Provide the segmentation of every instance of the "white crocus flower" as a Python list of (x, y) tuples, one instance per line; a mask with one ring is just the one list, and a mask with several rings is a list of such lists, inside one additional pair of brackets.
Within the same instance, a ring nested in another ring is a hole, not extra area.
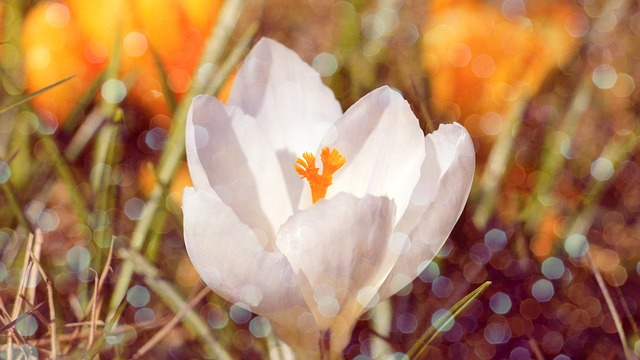
[[(269, 319), (274, 332), (288, 343), (300, 357), (337, 357), (347, 344), (356, 321), (368, 309), (406, 286), (426, 267), (446, 240), (461, 213), (469, 192), (474, 171), (474, 149), (469, 134), (460, 124), (443, 125), (434, 133), (424, 136), (408, 104), (399, 93), (387, 87), (378, 88), (361, 99), (343, 114), (333, 94), (322, 82), (319, 74), (289, 49), (271, 39), (261, 39), (246, 58), (236, 78), (227, 104), (205, 95), (195, 97), (189, 113), (186, 134), (187, 157), (194, 188), (185, 188), (183, 200), (185, 244), (190, 258), (206, 284), (223, 297)], [(314, 154), (324, 163), (315, 169)]]

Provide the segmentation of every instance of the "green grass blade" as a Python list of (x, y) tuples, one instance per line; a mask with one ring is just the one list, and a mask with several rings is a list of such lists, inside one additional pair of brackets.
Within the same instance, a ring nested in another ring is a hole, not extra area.
[(18, 100), (18, 101), (11, 104), (0, 109), (0, 114), (5, 112), (22, 104), (27, 102), (41, 94), (54, 88), (70, 80), (77, 75), (72, 75), (57, 82), (47, 86), (41, 89), (27, 95)]
[(22, 210), (23, 207), (19, 205), (19, 203), (15, 194), (15, 189), (11, 181), (11, 171), (10, 166), (11, 162), (18, 153), (13, 153), (6, 161), (0, 158), (0, 179), (7, 179), (0, 184), (1, 188), (10, 211), (17, 220), (19, 225), (26, 229), (33, 231)]
[(86, 109), (94, 100), (104, 80), (106, 71), (105, 69), (93, 80), (81, 96), (78, 101), (69, 114), (62, 123), (61, 129), (63, 132), (70, 133), (76, 128)]
[(478, 206), (473, 216), (473, 221), (477, 228), (481, 230), (484, 229), (495, 207), (497, 199), (497, 194), (512, 155), (517, 133), (520, 128), (522, 120), (522, 115), (531, 99), (527, 98), (521, 100), (512, 107), (507, 117), (507, 124), (504, 129), (500, 134), (490, 153), (486, 167), (479, 181), (477, 191), (473, 188), (470, 196), (472, 204), (477, 202)]
[(470, 306), (472, 301), (482, 294), (491, 284), (490, 280), (486, 282), (464, 297), (450, 308), (448, 312), (452, 315), (442, 317), (425, 332), (416, 342), (407, 353), (407, 356), (411, 359), (421, 359), (429, 346), (437, 336), (441, 333), (441, 329), (445, 328)]
[(70, 167), (66, 160), (58, 148), (54, 140), (49, 135), (41, 135), (41, 139), (40, 142), (52, 160), (57, 175), (64, 184), (66, 188), (70, 191), (72, 204), (77, 217), (81, 222), (85, 223), (88, 215), (89, 211), (84, 198), (78, 189), (78, 184), (74, 178)]
[(253, 24), (245, 33), (226, 59), (218, 71), (213, 77), (203, 93), (213, 96), (217, 94), (217, 93), (228, 78), (228, 76), (246, 54), (248, 52), (250, 43), (258, 28), (256, 24)]
[(520, 216), (525, 223), (525, 228), (528, 233), (533, 233), (538, 226), (545, 207), (541, 199), (549, 195), (553, 185), (557, 179), (566, 162), (566, 158), (562, 154), (560, 150), (564, 137), (560, 134), (573, 135), (589, 106), (592, 96), (593, 82), (589, 79), (584, 79), (578, 87), (574, 95), (568, 110), (560, 127), (551, 134), (548, 134), (545, 138), (544, 150), (540, 156), (541, 162), (539, 169), (540, 176), (538, 178), (533, 193), (537, 195), (532, 197)]

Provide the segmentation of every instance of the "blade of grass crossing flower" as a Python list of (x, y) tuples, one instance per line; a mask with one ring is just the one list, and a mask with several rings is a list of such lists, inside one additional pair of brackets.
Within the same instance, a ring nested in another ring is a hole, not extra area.
[(39, 95), (60, 85), (70, 80), (76, 76), (72, 75), (57, 82), (47, 86), (41, 89), (27, 95), (23, 97), (9, 105), (2, 108), (0, 108), (0, 113), (3, 113), (9, 110), (27, 102)]
[(222, 86), (227, 80), (228, 76), (220, 76), (222, 75), (229, 75), (249, 50), (250, 43), (257, 30), (258, 26), (254, 22), (248, 29), (222, 64), (219, 70), (212, 77), (204, 92), (206, 94), (213, 96), (219, 91)]
[(226, 351), (217, 341), (211, 332), (208, 324), (193, 308), (189, 306), (182, 296), (173, 286), (170, 282), (164, 280), (159, 277), (160, 271), (145, 259), (145, 257), (131, 249), (121, 248), (117, 254), (122, 258), (128, 260), (133, 264), (135, 272), (143, 276), (144, 281), (169, 308), (176, 314), (180, 313), (181, 309), (187, 309), (181, 319), (188, 329), (201, 337), (204, 346), (210, 355), (221, 359), (230, 360), (231, 356)]
[(463, 312), (471, 305), (472, 301), (482, 294), (491, 284), (491, 282), (487, 281), (470, 293), (468, 294), (455, 304), (449, 309), (448, 314), (442, 316), (429, 328), (411, 348), (407, 353), (407, 356), (411, 359), (422, 359), (428, 347), (435, 338), (441, 333), (443, 329), (447, 327)]
[(514, 104), (507, 116), (507, 124), (504, 131), (501, 132), (489, 155), (486, 167), (479, 181), (478, 189), (473, 189), (469, 198), (474, 198), (478, 201), (471, 201), (479, 204), (473, 215), (473, 221), (478, 229), (484, 229), (494, 209), (497, 199), (497, 194), (510, 159), (513, 155), (513, 149), (517, 133), (521, 124), (522, 115), (530, 99), (527, 97)]
[[(187, 114), (192, 98), (197, 94), (202, 93), (210, 79), (206, 77), (200, 81), (195, 81), (190, 89), (178, 106), (173, 116), (173, 125), (169, 133), (168, 140), (159, 161), (158, 172), (158, 183), (152, 191), (146, 203), (144, 216), (136, 223), (130, 242), (130, 247), (137, 251), (142, 248), (162, 203), (162, 199), (166, 196), (163, 186), (170, 184), (184, 156), (185, 128)], [(229, 0), (224, 2), (215, 25), (207, 42), (201, 60), (192, 78), (198, 78), (197, 73), (202, 66), (218, 63), (222, 56), (224, 50), (230, 39), (244, 4), (244, 0)], [(127, 260), (122, 266), (115, 284), (109, 306), (109, 314), (112, 314), (115, 308), (125, 296), (133, 271), (133, 265)], [(219, 72), (220, 76), (228, 76)]]

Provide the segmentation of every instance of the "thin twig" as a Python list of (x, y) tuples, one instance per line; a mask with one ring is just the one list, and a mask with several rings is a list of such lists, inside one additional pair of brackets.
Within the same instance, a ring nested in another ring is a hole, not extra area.
[(626, 359), (631, 359), (631, 358), (626, 338), (626, 335), (621, 322), (620, 317), (616, 309), (609, 292), (606, 286), (599, 270), (592, 260), (589, 251), (584, 255), (594, 275), (608, 307), (620, 338), (622, 346)]
[(97, 272), (94, 271), (96, 270), (90, 269), (95, 273), (94, 284), (93, 294), (92, 298), (90, 302), (91, 304), (90, 309), (91, 307), (91, 315), (89, 329), (89, 338), (87, 348), (91, 348), (92, 344), (93, 344), (95, 335), (96, 327), (97, 314), (96, 313), (96, 303), (97, 303), (96, 299), (98, 299), (98, 294), (99, 280)]
[(529, 338), (529, 342), (531, 346), (533, 352), (535, 356), (536, 360), (543, 360), (545, 359), (539, 346), (534, 338)]
[[(124, 260), (134, 265), (135, 272), (143, 276), (146, 285), (159, 296), (160, 299), (171, 309), (176, 312), (183, 308), (187, 302), (177, 290), (171, 282), (165, 280), (160, 277), (160, 270), (152, 264), (143, 256), (132, 249), (120, 248), (116, 254)], [(181, 319), (188, 329), (193, 331), (199, 335), (205, 348), (211, 355), (221, 359), (230, 359), (232, 358), (227, 351), (216, 339), (211, 332), (210, 328), (204, 319), (194, 309), (186, 308), (187, 311)]]
[(29, 310), (25, 312), (25, 313), (18, 316), (13, 320), (6, 324), (1, 327), (0, 328), (0, 333), (1, 333), (9, 329), (14, 326), (14, 325), (25, 317), (35, 312), (36, 311), (46, 303), (43, 302), (33, 307)]
[(171, 320), (146, 343), (141, 347), (138, 350), (133, 356), (133, 359), (137, 359), (144, 355), (146, 352), (156, 345), (169, 334), (172, 329), (179, 323), (184, 315), (204, 298), (211, 290), (205, 287), (192, 299), (186, 304), (181, 308), (179, 312), (175, 314)]

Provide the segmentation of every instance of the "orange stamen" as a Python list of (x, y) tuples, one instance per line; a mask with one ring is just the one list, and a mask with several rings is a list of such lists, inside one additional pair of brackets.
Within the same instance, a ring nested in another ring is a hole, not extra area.
[(302, 179), (306, 178), (310, 185), (312, 196), (312, 202), (315, 203), (326, 196), (327, 189), (332, 183), (332, 175), (346, 163), (346, 159), (335, 149), (330, 149), (326, 147), (322, 149), (320, 157), (322, 162), (323, 168), (322, 174), (319, 174), (319, 169), (315, 164), (315, 156), (308, 152), (303, 153), (302, 158), (297, 158), (295, 166), (295, 169)]

